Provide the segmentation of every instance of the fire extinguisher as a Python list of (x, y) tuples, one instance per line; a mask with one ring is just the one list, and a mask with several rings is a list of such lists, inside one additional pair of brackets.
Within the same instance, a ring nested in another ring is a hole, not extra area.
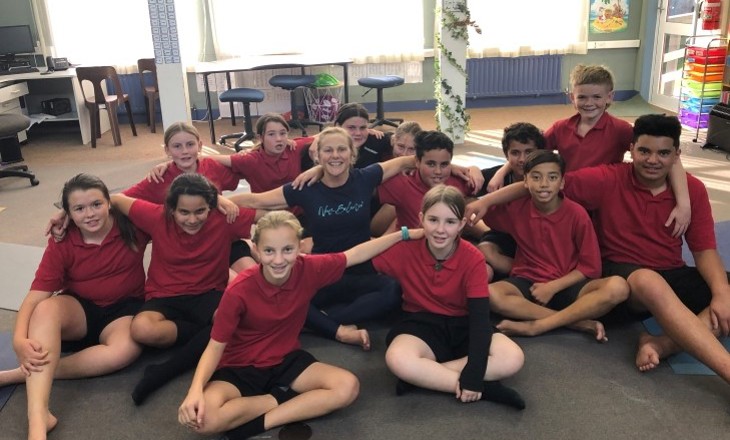
[(702, 30), (715, 30), (720, 29), (721, 7), (721, 0), (706, 0), (702, 3), (700, 15), (702, 21)]

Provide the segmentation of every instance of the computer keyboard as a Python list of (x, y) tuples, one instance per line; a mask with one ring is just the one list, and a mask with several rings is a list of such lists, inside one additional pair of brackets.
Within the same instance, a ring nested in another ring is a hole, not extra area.
[(38, 68), (29, 66), (24, 66), (26, 67), (16, 67), (6, 70), (0, 70), (0, 76), (4, 75), (8, 75), (26, 73), (39, 72)]

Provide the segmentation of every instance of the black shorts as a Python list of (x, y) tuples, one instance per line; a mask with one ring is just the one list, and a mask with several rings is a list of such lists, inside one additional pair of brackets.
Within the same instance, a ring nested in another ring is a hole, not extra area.
[(303, 350), (295, 350), (284, 357), (282, 363), (271, 367), (259, 368), (253, 366), (235, 367), (225, 367), (215, 371), (209, 381), (224, 381), (236, 386), (242, 396), (256, 396), (269, 394), (274, 387), (288, 387), (311, 365), (317, 361), (311, 354)]
[[(562, 310), (575, 302), (578, 297), (581, 290), (592, 279), (585, 279), (577, 283), (556, 293), (545, 307), (555, 310)], [(525, 278), (517, 277), (510, 277), (500, 281), (509, 283), (516, 287), (521, 292), (524, 297), (532, 302), (535, 302), (535, 298), (531, 295), (530, 287), (535, 283)]]
[(517, 245), (513, 237), (509, 234), (494, 230), (491, 230), (483, 234), (480, 243), (489, 242), (497, 245), (503, 255), (511, 258), (515, 257)]
[[(676, 269), (662, 270), (655, 271), (666, 281), (683, 304), (694, 313), (697, 314), (709, 306), (712, 297), (712, 293), (707, 283), (702, 277), (696, 267), (684, 266)], [(616, 263), (608, 261), (603, 261), (603, 277), (615, 275), (627, 279), (635, 271), (645, 267), (629, 263)], [(730, 280), (730, 274), (728, 274), (728, 280)]]
[(99, 338), (102, 331), (110, 324), (114, 321), (122, 317), (129, 316), (133, 316), (137, 314), (144, 302), (142, 299), (129, 299), (123, 300), (109, 306), (101, 307), (86, 299), (80, 297), (72, 293), (62, 293), (62, 295), (68, 295), (76, 299), (80, 304), (84, 312), (86, 320), (86, 334), (83, 338), (73, 341), (62, 341), (61, 348), (61, 352), (77, 352), (100, 343)]
[(243, 240), (237, 240), (233, 242), (232, 241), (229, 259), (229, 266), (233, 265), (237, 261), (242, 258), (247, 257), (251, 257), (251, 250), (247, 242)]
[(435, 355), (437, 362), (441, 363), (467, 356), (469, 341), (469, 321), (468, 316), (458, 317), (453, 317), (424, 312), (408, 313), (389, 331), (386, 340), (388, 346), (399, 334), (406, 334), (414, 336), (425, 342)]
[(196, 324), (207, 325), (211, 323), (213, 315), (217, 308), (223, 293), (217, 290), (210, 291), (196, 295), (182, 295), (170, 297), (149, 299), (141, 308), (139, 312), (150, 311), (159, 312), (168, 320), (173, 320), (182, 319)]

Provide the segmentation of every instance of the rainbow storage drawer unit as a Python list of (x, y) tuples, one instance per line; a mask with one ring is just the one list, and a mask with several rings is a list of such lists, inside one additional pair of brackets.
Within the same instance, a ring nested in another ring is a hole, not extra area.
[(722, 92), (722, 84), (727, 51), (727, 47), (705, 47), (687, 46), (682, 85), (682, 92), (680, 98), (680, 106), (679, 117), (682, 124), (695, 129), (703, 129), (708, 127), (710, 111), (714, 105), (719, 103)]

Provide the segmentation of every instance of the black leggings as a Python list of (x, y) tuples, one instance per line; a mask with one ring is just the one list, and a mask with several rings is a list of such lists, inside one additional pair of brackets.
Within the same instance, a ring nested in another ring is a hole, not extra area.
[(396, 280), (386, 275), (378, 274), (357, 274), (345, 273), (341, 279), (335, 283), (319, 290), (311, 302), (308, 312), (306, 323), (306, 327), (329, 338), (334, 339), (338, 328), (341, 324), (352, 324), (382, 317), (395, 310), (400, 309), (401, 301), (401, 291), (400, 286)]

